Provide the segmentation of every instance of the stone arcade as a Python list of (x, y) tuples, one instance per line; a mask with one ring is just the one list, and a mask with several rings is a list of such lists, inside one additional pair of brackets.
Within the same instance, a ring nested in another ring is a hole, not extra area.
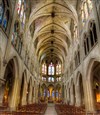
[(7, 108), (3, 111), (9, 110), (14, 111), (20, 106), (30, 105), (36, 103), (45, 103), (53, 105), (57, 103), (77, 107), (83, 107), (86, 113), (95, 113), (100, 111), (100, 0), (0, 0), (0, 111), (3, 107)]

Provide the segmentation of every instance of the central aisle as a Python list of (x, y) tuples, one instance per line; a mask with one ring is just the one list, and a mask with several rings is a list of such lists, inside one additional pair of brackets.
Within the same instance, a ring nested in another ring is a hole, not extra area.
[(45, 115), (57, 115), (54, 105), (55, 104), (48, 104), (47, 111), (46, 109)]

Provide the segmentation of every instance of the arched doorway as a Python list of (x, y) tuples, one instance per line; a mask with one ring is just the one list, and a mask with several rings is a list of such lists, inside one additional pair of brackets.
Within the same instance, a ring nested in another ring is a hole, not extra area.
[(48, 102), (51, 103), (53, 103), (55, 99), (55, 92), (54, 85), (50, 84), (48, 87), (47, 94), (48, 98)]
[(91, 74), (91, 80), (90, 78), (91, 82), (90, 80), (91, 84), (91, 85), (93, 93), (93, 98), (94, 102), (93, 100), (94, 104), (96, 110), (100, 110), (100, 62), (95, 61), (92, 68), (91, 72), (90, 76)]
[(95, 60), (97, 59), (91, 59), (89, 64), (88, 67), (86, 76), (87, 76), (85, 87), (87, 87), (84, 89), (88, 92), (85, 93), (85, 97), (87, 96), (87, 98), (85, 98), (85, 99), (85, 103), (87, 100), (87, 104), (85, 105), (87, 110), (88, 111), (95, 112), (93, 111), (100, 110), (100, 62), (98, 61)]
[(12, 58), (8, 63), (6, 67), (4, 78), (5, 80), (4, 90), (3, 101), (2, 103), (4, 104), (2, 105), (9, 106), (11, 100), (13, 89), (15, 77), (15, 68), (14, 61)]

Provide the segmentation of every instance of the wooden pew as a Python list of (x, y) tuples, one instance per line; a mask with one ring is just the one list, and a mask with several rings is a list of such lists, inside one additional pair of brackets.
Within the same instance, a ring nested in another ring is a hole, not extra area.
[(18, 107), (16, 111), (10, 111), (4, 110), (0, 110), (0, 115), (44, 115), (45, 112), (47, 108), (47, 104), (28, 104), (30, 105), (26, 105)]
[(69, 105), (63, 104), (56, 104), (55, 107), (56, 110), (58, 115), (86, 115), (85, 109), (84, 109), (81, 107), (77, 107)]

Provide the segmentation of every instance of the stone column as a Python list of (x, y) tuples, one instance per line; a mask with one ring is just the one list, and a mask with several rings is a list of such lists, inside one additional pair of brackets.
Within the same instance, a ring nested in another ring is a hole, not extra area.
[(66, 104), (69, 104), (69, 92), (68, 91), (69, 89), (67, 87), (66, 94)]
[(93, 90), (89, 81), (87, 80), (86, 79), (83, 85), (84, 87), (84, 97), (85, 101), (84, 99), (85, 103), (85, 108), (87, 112), (94, 112), (95, 110), (95, 105), (94, 107), (95, 103), (94, 105), (93, 94)]
[(55, 102), (56, 100), (56, 87), (55, 89)]
[(35, 102), (35, 85), (33, 88), (33, 92), (32, 99), (34, 100), (32, 100), (34, 104)]
[(38, 85), (36, 88), (36, 103), (38, 103)]
[(27, 94), (27, 88), (28, 86), (26, 82), (25, 82), (23, 90), (22, 99), (22, 105), (26, 105), (27, 104), (26, 100)]
[(70, 88), (68, 88), (67, 91), (67, 104), (70, 104)]
[(66, 104), (68, 104), (68, 100), (67, 97), (68, 93), (67, 95), (68, 92), (66, 88), (66, 100), (65, 98)]
[(75, 102), (74, 98), (73, 85), (72, 85), (70, 89), (70, 105), (74, 105), (74, 100)]
[(0, 104), (2, 104), (3, 98), (5, 87), (5, 79), (0, 78)]
[(75, 86), (76, 97), (76, 101), (75, 105), (77, 106), (81, 106), (81, 93), (80, 86), (78, 85)]
[(29, 94), (28, 103), (31, 104), (32, 102), (32, 86), (30, 84), (30, 90)]
[(64, 95), (64, 101), (66, 104), (66, 90), (65, 88)]
[(20, 87), (19, 83), (19, 79), (17, 78), (15, 78), (15, 79), (12, 91), (11, 96), (10, 95), (9, 99), (10, 97), (9, 102), (10, 100), (9, 105), (12, 110), (15, 110), (19, 103), (18, 100), (19, 102), (19, 87)]
[(1, 81), (0, 83), (0, 104), (2, 104), (4, 92), (5, 86)]

